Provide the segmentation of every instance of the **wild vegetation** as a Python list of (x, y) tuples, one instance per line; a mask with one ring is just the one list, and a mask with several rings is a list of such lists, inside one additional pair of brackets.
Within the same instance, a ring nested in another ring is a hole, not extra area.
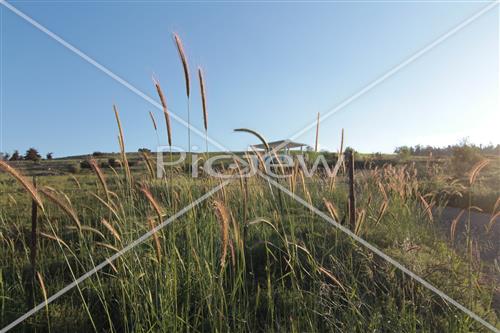
[[(117, 107), (113, 106), (118, 128), (120, 154), (95, 153), (87, 158), (0, 162), (0, 327), (4, 327), (87, 272), (99, 268), (96, 273), (18, 325), (19, 331), (64, 332), (87, 331), (132, 332), (169, 332), (174, 331), (217, 332), (484, 332), (486, 328), (330, 224), (289, 195), (258, 176), (223, 180), (202, 174), (197, 178), (190, 177), (187, 166), (168, 167), (162, 177), (158, 177), (154, 154), (145, 149), (133, 154), (126, 153), (124, 130)], [(353, 184), (357, 205), (349, 207), (345, 167), (334, 177), (328, 177), (323, 170), (308, 178), (296, 162), (293, 167), (277, 166), (275, 171), (289, 177), (279, 179), (278, 183), (416, 273), (496, 327), (500, 327), (498, 295), (498, 262), (481, 259), (481, 243), (472, 229), (470, 215), (474, 208), (475, 189), (499, 171), (499, 158), (480, 159), (458, 177), (447, 172), (447, 161), (422, 158), (411, 160), (391, 157), (359, 155)], [(468, 193), (464, 214), (470, 214), (464, 226), (459, 217), (444, 229), (440, 227), (441, 211), (456, 197), (463, 197)], [(170, 146), (173, 139), (166, 96), (157, 79), (153, 81), (162, 107)], [(175, 36), (185, 78), (189, 114), (190, 85), (187, 58), (179, 36)], [(201, 69), (198, 76), (202, 93), (205, 136), (209, 130), (204, 77)], [(226, 174), (242, 175), (245, 164), (233, 161), (234, 167), (222, 162), (217, 169)], [(489, 233), (495, 231), (500, 203), (497, 196), (490, 210), (491, 218), (486, 228)], [(342, 152), (342, 147), (339, 152), (326, 154), (330, 164), (334, 165)], [(126, 247), (149, 232), (151, 236), (132, 248)], [(196, 200), (217, 187), (217, 191), (200, 202)], [(107, 259), (124, 249), (129, 251), (111, 261)], [(260, 155), (259, 172), (268, 172)], [(150, 113), (154, 131), (158, 126), (155, 117)], [(28, 178), (27, 174), (37, 174), (36, 183)], [(250, 154), (240, 152), (239, 157), (247, 160)], [(237, 130), (259, 135), (250, 129)], [(309, 152), (313, 159), (318, 152)]]

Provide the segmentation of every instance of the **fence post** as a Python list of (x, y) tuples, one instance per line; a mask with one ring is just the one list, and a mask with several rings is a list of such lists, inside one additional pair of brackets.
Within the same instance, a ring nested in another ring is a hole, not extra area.
[(354, 188), (354, 153), (351, 149), (347, 152), (348, 164), (348, 171), (349, 193), (349, 222), (351, 230), (355, 231), (356, 221), (356, 206)]

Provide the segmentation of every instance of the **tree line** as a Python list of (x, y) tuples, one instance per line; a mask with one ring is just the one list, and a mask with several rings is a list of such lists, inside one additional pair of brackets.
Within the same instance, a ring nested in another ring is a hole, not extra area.
[[(0, 158), (4, 160), (13, 161), (27, 160), (32, 161), (38, 161), (42, 159), (42, 157), (38, 151), (38, 150), (32, 147), (26, 151), (24, 155), (21, 155), (18, 150), (16, 150), (11, 154), (8, 153), (0, 154)], [(53, 154), (54, 153), (50, 152), (46, 154), (45, 158), (48, 160), (52, 160), (53, 158)]]
[(421, 145), (409, 146), (404, 146), (396, 147), (393, 152), (401, 156), (427, 156), (431, 155), (435, 157), (446, 156), (454, 156), (458, 153), (465, 151), (471, 154), (488, 155), (500, 155), (500, 144), (495, 145), (491, 144), (487, 145), (477, 145), (469, 143), (467, 139), (463, 139), (459, 144), (449, 145), (445, 147), (436, 147), (428, 145), (426, 146)]

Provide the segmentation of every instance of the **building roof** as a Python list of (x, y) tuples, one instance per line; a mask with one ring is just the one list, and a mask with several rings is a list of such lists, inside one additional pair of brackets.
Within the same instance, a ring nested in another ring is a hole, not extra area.
[[(286, 142), (288, 140), (277, 140), (279, 141), (268, 142), (269, 148), (273, 149), (279, 146), (282, 146), (281, 149), (287, 148), (291, 148), (308, 147), (308, 145), (307, 144), (290, 141)], [(265, 148), (264, 144), (255, 144), (257, 145), (252, 145), (253, 148), (258, 149), (265, 149)]]

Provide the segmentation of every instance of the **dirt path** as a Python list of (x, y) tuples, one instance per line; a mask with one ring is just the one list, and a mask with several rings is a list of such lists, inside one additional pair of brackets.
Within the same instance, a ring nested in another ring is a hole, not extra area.
[[(500, 218), (496, 218), (498, 219), (489, 232), (488, 232), (486, 227), (490, 221), (492, 215), (476, 212), (470, 212), (471, 229), (474, 240), (477, 240), (481, 250), (481, 259), (492, 263), (495, 259), (500, 263)], [(460, 208), (446, 207), (441, 214), (441, 225), (448, 238), (450, 234), (450, 227), (452, 222), (459, 214), (461, 210)], [(465, 229), (469, 216), (467, 210), (461, 217), (457, 225), (456, 232), (457, 239), (455, 243), (459, 246), (463, 244)]]

